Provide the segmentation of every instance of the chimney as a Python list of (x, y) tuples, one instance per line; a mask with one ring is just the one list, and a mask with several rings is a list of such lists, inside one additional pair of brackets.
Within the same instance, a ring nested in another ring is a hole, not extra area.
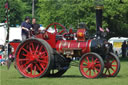
[(96, 8), (96, 30), (97, 36), (100, 36), (101, 32), (100, 34), (99, 27), (102, 27), (102, 15), (103, 5), (97, 5)]

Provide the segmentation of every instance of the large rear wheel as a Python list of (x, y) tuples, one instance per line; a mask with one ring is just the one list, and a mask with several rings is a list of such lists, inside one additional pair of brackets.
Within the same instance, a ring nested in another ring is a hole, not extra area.
[(44, 76), (48, 73), (49, 73), (50, 70), (53, 63), (53, 53), (52, 49), (46, 41), (39, 39), (32, 38), (32, 39), (25, 40), (25, 41), (21, 43), (17, 49), (16, 54), (16, 67), (19, 72), (25, 77), (32, 78), (38, 78)]
[(86, 78), (96, 78), (100, 77), (102, 73), (104, 68), (104, 64), (103, 60), (100, 55), (99, 55), (95, 53), (86, 53), (88, 54), (84, 54), (81, 58), (80, 60), (80, 64), (79, 68), (82, 75)]

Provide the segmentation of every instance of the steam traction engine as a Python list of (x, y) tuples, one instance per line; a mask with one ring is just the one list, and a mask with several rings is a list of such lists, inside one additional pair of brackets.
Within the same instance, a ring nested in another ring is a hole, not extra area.
[[(46, 76), (51, 77), (49, 76), (55, 77), (59, 77), (65, 73), (69, 68), (70, 62), (73, 60), (72, 57), (79, 58), (79, 69), (82, 75), (87, 78), (97, 78), (101, 76), (114, 77), (117, 75), (120, 69), (120, 62), (118, 58), (115, 54), (112, 53), (112, 48), (111, 44), (107, 42), (107, 41), (104, 37), (106, 34), (103, 29), (99, 30), (100, 27), (102, 27), (102, 6), (96, 6), (96, 11), (97, 37), (94, 37), (90, 38), (87, 33), (88, 32), (84, 24), (80, 24), (79, 28), (78, 28), (76, 33), (73, 33), (71, 28), (68, 33), (63, 25), (62, 25), (58, 23), (53, 23), (47, 26), (46, 29), (41, 32), (22, 42), (17, 41), (13, 41), (9, 43), (14, 50), (12, 55), (15, 55), (15, 62), (16, 68), (19, 72), (19, 73), (25, 77), (34, 78), (42, 77)], [(54, 28), (55, 32), (51, 33), (48, 31), (50, 27)], [(60, 31), (59, 30), (60, 28), (64, 29)]]
[[(22, 42), (13, 41), (9, 43), (14, 49), (13, 55), (15, 55), (15, 60), (16, 68), (20, 73), (22, 75), (25, 77), (33, 78), (42, 77), (46, 76), (59, 77), (65, 73), (69, 68), (70, 63), (73, 59), (71, 58), (76, 57), (80, 58), (79, 67), (79, 69), (82, 75), (87, 78), (97, 78), (101, 76), (113, 77), (117, 75), (120, 69), (120, 62), (117, 56), (111, 52), (111, 48), (109, 43), (104, 39), (103, 38), (97, 39), (99, 38), (93, 38), (91, 39), (86, 35), (87, 31), (86, 27), (83, 26), (85, 25), (81, 25), (78, 29), (76, 33), (73, 33), (71, 28), (68, 33), (64, 26), (58, 23), (52, 23), (44, 30), (40, 33)], [(55, 32), (53, 33), (48, 32), (48, 29), (53, 26), (55, 30)], [(64, 29), (60, 31), (56, 28), (60, 28), (60, 27)], [(76, 37), (77, 39), (74, 38)]]

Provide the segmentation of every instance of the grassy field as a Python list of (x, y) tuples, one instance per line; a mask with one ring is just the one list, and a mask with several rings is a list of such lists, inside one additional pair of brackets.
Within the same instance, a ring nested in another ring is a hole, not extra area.
[(42, 78), (36, 79), (22, 78), (22, 77), (18, 72), (12, 65), (10, 69), (11, 70), (7, 70), (6, 66), (0, 66), (0, 85), (128, 85), (128, 61), (127, 59), (123, 59), (122, 61), (121, 59), (121, 68), (120, 72), (117, 77), (113, 78), (105, 78), (91, 79), (87, 79), (82, 77), (79, 71), (78, 67), (71, 67), (62, 77), (56, 78)]

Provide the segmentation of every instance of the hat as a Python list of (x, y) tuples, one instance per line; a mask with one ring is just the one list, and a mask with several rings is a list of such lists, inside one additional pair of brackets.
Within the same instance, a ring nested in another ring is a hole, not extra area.
[(29, 16), (26, 16), (25, 19), (26, 20), (30, 19)]

